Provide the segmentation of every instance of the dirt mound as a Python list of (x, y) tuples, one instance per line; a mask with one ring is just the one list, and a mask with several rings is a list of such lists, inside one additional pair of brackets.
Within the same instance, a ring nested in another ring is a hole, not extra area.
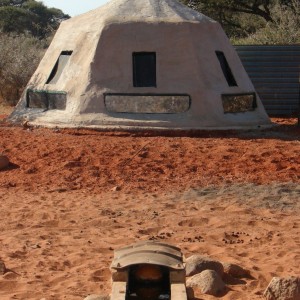
[(12, 164), (9, 169), (1, 173), (0, 180), (0, 187), (14, 188), (18, 187), (32, 191), (36, 189), (48, 190), (59, 189), (90, 189), (94, 191), (107, 191), (115, 187), (124, 191), (141, 190), (152, 192), (159, 190), (183, 190), (192, 187), (237, 183), (252, 183), (263, 184), (271, 182), (295, 182), (299, 181), (300, 167), (299, 144), (300, 128), (294, 125), (284, 126), (269, 130), (237, 132), (192, 132), (193, 136), (178, 136), (172, 137), (156, 135), (152, 132), (146, 133), (114, 132), (102, 132), (83, 130), (71, 130), (25, 129), (14, 127), (0, 127), (0, 152), (9, 157)]

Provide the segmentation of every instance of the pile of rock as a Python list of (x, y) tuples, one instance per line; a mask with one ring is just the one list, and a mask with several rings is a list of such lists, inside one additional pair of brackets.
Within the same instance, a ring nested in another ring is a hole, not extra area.
[(201, 255), (193, 255), (187, 259), (186, 264), (186, 275), (189, 277), (186, 282), (188, 290), (189, 298), (193, 298), (193, 289), (200, 290), (202, 294), (207, 294), (215, 296), (222, 296), (222, 294), (226, 293), (226, 285), (223, 280), (225, 276), (229, 277), (238, 278), (249, 277), (249, 271), (248, 271), (237, 265), (229, 263), (222, 263), (205, 256)]
[[(236, 282), (242, 278), (251, 278), (250, 272), (235, 264), (229, 263), (222, 263), (205, 256), (199, 255), (193, 255), (187, 259), (186, 269), (186, 273), (189, 278), (187, 280), (187, 286), (189, 299), (193, 299), (194, 290), (200, 290), (201, 293), (220, 297), (226, 293), (226, 285), (223, 280), (225, 277), (227, 281), (236, 281)], [(274, 277), (271, 281), (264, 293), (264, 297), (268, 300), (300, 300), (300, 277), (290, 277), (284, 278)]]

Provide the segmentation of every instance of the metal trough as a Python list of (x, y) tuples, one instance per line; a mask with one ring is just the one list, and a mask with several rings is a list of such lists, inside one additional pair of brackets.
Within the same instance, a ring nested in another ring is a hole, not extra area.
[(185, 281), (185, 259), (179, 248), (168, 244), (146, 241), (127, 246), (115, 251), (113, 261), (111, 265), (112, 279), (112, 289), (111, 300), (138, 300), (142, 299), (161, 300), (187, 300)]

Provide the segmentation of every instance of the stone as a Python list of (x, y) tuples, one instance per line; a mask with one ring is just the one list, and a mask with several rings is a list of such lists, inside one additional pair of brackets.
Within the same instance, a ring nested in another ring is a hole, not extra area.
[(121, 189), (121, 187), (117, 186), (116, 186), (112, 188), (111, 191), (116, 192), (116, 191), (120, 191)]
[(226, 287), (225, 284), (220, 276), (216, 271), (212, 270), (205, 270), (199, 274), (197, 274), (188, 279), (186, 283), (187, 287), (191, 287), (193, 288), (200, 289), (203, 294), (207, 294), (215, 296), (218, 296), (223, 293)]
[(0, 170), (5, 169), (7, 166), (8, 168), (9, 162), (10, 164), (8, 157), (4, 155), (0, 155)]
[(192, 255), (191, 257), (187, 258), (186, 263), (186, 276), (192, 276), (196, 274), (200, 273), (205, 270), (212, 270), (216, 271), (219, 275), (221, 277), (223, 276), (224, 270), (222, 263), (221, 263), (210, 258), (202, 255)]
[(289, 277), (283, 278), (277, 277), (273, 277), (271, 281), (266, 289), (264, 293), (264, 297), (268, 300), (300, 300), (300, 277)]
[(22, 123), (23, 129), (29, 129), (30, 127), (29, 122), (30, 121), (26, 120)]
[(99, 295), (94, 294), (90, 295), (83, 299), (86, 300), (110, 300), (110, 296), (106, 295)]
[(3, 276), (4, 279), (9, 280), (16, 280), (14, 279), (18, 278), (19, 274), (16, 273), (12, 271), (7, 270)]
[(0, 275), (4, 275), (7, 271), (6, 267), (3, 261), (0, 260)]
[(235, 278), (246, 278), (250, 276), (250, 272), (235, 264), (231, 263), (221, 263), (223, 264), (224, 272), (229, 275)]

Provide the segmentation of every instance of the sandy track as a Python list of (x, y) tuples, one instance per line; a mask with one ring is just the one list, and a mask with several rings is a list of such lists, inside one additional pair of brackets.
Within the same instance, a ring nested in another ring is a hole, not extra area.
[[(32, 193), (26, 192), (15, 194), (12, 190), (0, 192), (1, 210), (6, 215), (0, 222), (1, 257), (9, 268), (20, 274), (8, 273), (0, 278), (0, 299), (82, 299), (89, 293), (110, 293), (110, 278), (109, 265), (112, 259), (114, 249), (139, 240), (156, 240), (178, 245), (186, 256), (196, 253), (206, 254), (221, 261), (237, 263), (250, 271), (254, 279), (244, 279), (229, 285), (230, 289), (223, 299), (261, 299), (261, 294), (273, 276), (299, 275), (300, 249), (300, 225), (299, 206), (300, 184), (263, 185), (241, 185), (218, 188), (214, 187), (203, 189), (190, 190), (183, 193), (135, 194), (125, 194), (121, 192), (114, 192), (91, 195), (86, 191)], [(198, 295), (199, 299), (213, 299), (209, 296)]]

